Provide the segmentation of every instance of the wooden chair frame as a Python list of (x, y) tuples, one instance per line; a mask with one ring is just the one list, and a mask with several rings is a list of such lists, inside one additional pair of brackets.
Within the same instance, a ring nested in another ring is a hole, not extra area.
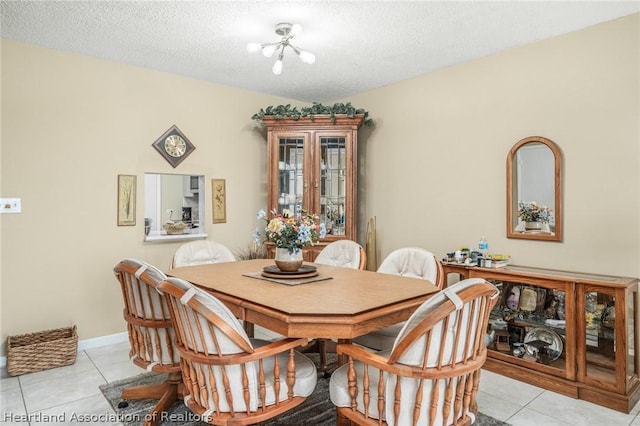
[[(481, 368), (485, 361), (487, 352), (484, 343), (484, 337), (490, 313), (498, 298), (498, 290), (491, 284), (485, 282), (462, 290), (458, 295), (464, 303), (473, 303), (471, 309), (480, 311), (474, 335), (459, 336), (461, 325), (459, 310), (458, 317), (455, 344), (467, 348), (474, 343), (470, 356), (466, 356), (461, 360), (445, 366), (442, 361), (444, 349), (442, 342), (431, 339), (430, 330), (441, 321), (445, 321), (445, 330), (449, 323), (449, 315), (457, 309), (451, 299), (444, 302), (412, 329), (393, 350), (388, 358), (372, 353), (361, 347), (351, 344), (337, 344), (337, 354), (346, 356), (348, 361), (348, 381), (351, 407), (337, 407), (338, 412), (355, 423), (361, 425), (388, 425), (382, 414), (385, 410), (384, 390), (385, 386), (384, 374), (398, 376), (394, 390), (394, 419), (400, 416), (400, 402), (402, 395), (401, 377), (422, 381), (434, 381), (445, 380), (447, 384), (442, 415), (444, 419), (448, 418), (453, 409), (455, 425), (470, 425), (477, 411), (477, 395)], [(396, 363), (405, 351), (420, 338), (426, 334), (427, 342), (424, 361), (431, 346), (440, 345), (438, 352), (438, 365), (434, 367), (418, 367)], [(413, 424), (425, 424), (432, 425), (436, 415), (438, 392), (433, 391), (428, 420), (416, 418), (420, 410), (422, 394), (420, 387), (414, 403), (413, 414)], [(360, 382), (363, 389), (364, 413), (356, 410), (357, 382)], [(358, 377), (353, 364), (356, 360), (365, 364), (364, 377)], [(368, 417), (369, 404), (377, 404), (379, 419)], [(369, 377), (367, 365), (381, 370), (379, 377)], [(369, 401), (369, 390), (373, 388), (377, 390), (379, 396), (377, 401)], [(458, 378), (456, 387), (452, 378)]]
[[(151, 371), (161, 373), (168, 373), (168, 377), (165, 383), (142, 385), (124, 389), (121, 394), (121, 400), (159, 399), (153, 410), (145, 416), (144, 426), (156, 426), (161, 421), (161, 413), (167, 410), (177, 399), (182, 399), (185, 394), (180, 367), (180, 363), (162, 364), (153, 362), (146, 354), (154, 353), (160, 357), (163, 350), (159, 342), (163, 340), (170, 359), (174, 359), (174, 347), (169, 331), (173, 326), (169, 312), (160, 304), (161, 311), (156, 313), (153, 304), (149, 304), (149, 311), (146, 311), (144, 306), (140, 307), (145, 311), (143, 315), (139, 314), (135, 299), (142, 300), (144, 296), (150, 301), (154, 296), (163, 299), (156, 290), (161, 281), (147, 270), (136, 277), (138, 270), (146, 264), (128, 258), (119, 263), (114, 269), (116, 277), (120, 283), (125, 305), (123, 312), (123, 316), (127, 324), (130, 346), (129, 356), (134, 364), (146, 370), (152, 364)], [(139, 286), (132, 280), (139, 280), (147, 285)], [(160, 336), (160, 329), (165, 329), (164, 337)], [(163, 319), (153, 319), (159, 317)]]
[[(293, 395), (296, 372), (294, 348), (308, 344), (307, 338), (284, 339), (253, 349), (243, 337), (234, 330), (228, 323), (205, 306), (194, 297), (190, 298), (186, 304), (196, 316), (206, 319), (209, 323), (209, 327), (218, 329), (246, 352), (229, 355), (207, 354), (193, 350), (184, 346), (185, 336), (203, 336), (203, 331), (198, 320), (192, 322), (197, 323), (197, 328), (187, 327), (177, 318), (189, 318), (191, 315), (183, 304), (175, 302), (182, 298), (186, 292), (171, 283), (170, 279), (161, 283), (159, 287), (166, 295), (175, 322), (176, 340), (176, 347), (182, 358), (181, 364), (185, 386), (193, 397), (185, 402), (189, 409), (203, 417), (203, 421), (218, 425), (246, 425), (262, 422), (281, 414), (301, 404), (307, 398)], [(257, 361), (260, 401), (265, 400), (265, 371), (263, 365), (263, 359), (274, 356), (274, 389), (277, 396), (281, 386), (279, 376), (281, 368), (286, 368), (287, 372), (286, 386), (288, 387), (288, 397), (286, 401), (277, 401), (272, 405), (259, 407), (258, 411), (249, 411), (250, 397), (248, 387), (247, 364)], [(225, 367), (240, 366), (242, 371), (242, 381), (244, 400), (247, 411), (241, 412), (221, 412), (216, 409), (212, 412), (208, 412), (209, 407), (204, 407), (197, 402), (201, 394), (211, 392), (216, 405), (220, 398), (225, 398), (229, 406), (233, 407), (230, 381)], [(215, 385), (209, 390), (202, 383), (205, 373), (212, 379), (214, 366), (222, 367), (223, 383), (210, 382)], [(286, 366), (280, 366), (276, 355), (288, 352)], [(219, 342), (214, 338), (214, 343), (219, 349)], [(198, 368), (194, 362), (206, 367)]]
[(446, 275), (443, 268), (442, 262), (434, 255), (437, 271), (437, 282), (434, 283), (438, 288), (442, 290), (446, 285)]
[(359, 268), (360, 270), (364, 270), (366, 269), (367, 261), (367, 257), (366, 252), (363, 247), (360, 247), (359, 249), (360, 259)]

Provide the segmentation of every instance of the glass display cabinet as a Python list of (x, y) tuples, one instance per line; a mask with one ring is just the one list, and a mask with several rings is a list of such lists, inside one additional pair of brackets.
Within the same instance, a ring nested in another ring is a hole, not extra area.
[[(287, 210), (292, 214), (304, 210), (318, 215), (327, 230), (327, 236), (317, 245), (304, 250), (304, 260), (313, 261), (318, 253), (326, 244), (339, 239), (357, 239), (357, 133), (364, 120), (364, 114), (351, 117), (337, 115), (334, 121), (327, 115), (317, 115), (312, 118), (304, 117), (297, 120), (289, 119), (277, 119), (266, 116), (261, 119), (267, 128), (268, 158), (268, 212), (275, 211), (281, 213)], [(268, 244), (268, 257), (274, 257), (274, 247)]]
[(550, 390), (628, 413), (640, 399), (640, 382), (638, 378), (638, 279), (621, 277), (513, 266), (498, 268), (486, 268), (444, 263), (445, 272), (456, 274), (464, 278), (484, 278), (500, 288), (501, 298), (492, 311), (489, 330), (488, 355), (484, 368)]

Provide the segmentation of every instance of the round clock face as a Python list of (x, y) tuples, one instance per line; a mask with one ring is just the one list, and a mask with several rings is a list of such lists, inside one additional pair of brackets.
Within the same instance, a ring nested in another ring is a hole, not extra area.
[(180, 157), (185, 154), (186, 150), (186, 143), (184, 139), (178, 135), (170, 135), (165, 139), (164, 144), (164, 148), (167, 153), (173, 157)]

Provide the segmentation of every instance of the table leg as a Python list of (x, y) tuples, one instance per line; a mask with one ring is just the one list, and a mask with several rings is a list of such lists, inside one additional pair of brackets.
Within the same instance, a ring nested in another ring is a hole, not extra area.
[(253, 338), (254, 336), (254, 324), (249, 322), (245, 320), (243, 324), (244, 329), (248, 337)]
[[(341, 366), (347, 363), (347, 356), (343, 354), (339, 354), (338, 357), (338, 366)], [(338, 339), (338, 344), (343, 344), (341, 343), (347, 344), (351, 344), (353, 340), (349, 339)]]

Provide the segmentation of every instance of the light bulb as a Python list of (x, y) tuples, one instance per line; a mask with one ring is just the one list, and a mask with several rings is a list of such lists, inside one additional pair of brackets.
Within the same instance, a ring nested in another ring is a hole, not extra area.
[(260, 50), (262, 46), (260, 43), (248, 43), (246, 47), (248, 52), (250, 53), (254, 53)]
[(290, 33), (292, 36), (296, 36), (298, 34), (302, 32), (302, 26), (299, 24), (294, 24), (291, 28)]
[(280, 75), (282, 71), (282, 60), (279, 58), (275, 63), (272, 69), (273, 73), (277, 75)]
[(315, 61), (315, 55), (309, 52), (305, 51), (301, 51), (299, 54), (300, 59), (305, 63), (309, 64), (313, 64)]
[(263, 55), (266, 57), (271, 57), (276, 50), (277, 49), (277, 45), (276, 45), (270, 44), (272, 45), (268, 45), (262, 48)]

